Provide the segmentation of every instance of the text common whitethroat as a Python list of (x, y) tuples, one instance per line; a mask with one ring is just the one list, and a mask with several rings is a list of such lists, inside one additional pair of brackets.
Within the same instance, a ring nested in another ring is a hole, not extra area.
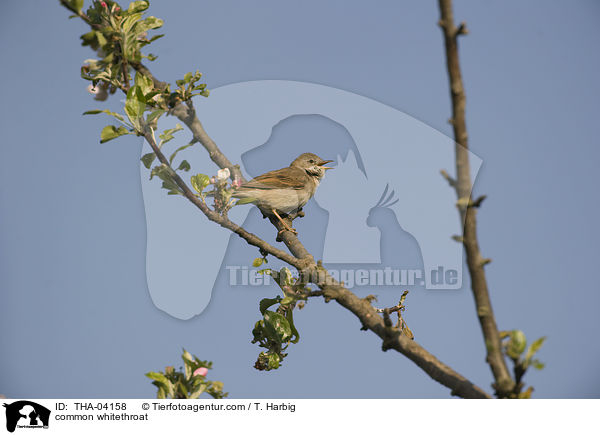
[(280, 220), (287, 231), (298, 233), (282, 219), (280, 214), (287, 214), (300, 210), (313, 196), (327, 170), (333, 168), (325, 166), (333, 160), (324, 160), (312, 153), (303, 153), (292, 162), (289, 167), (267, 172), (243, 184), (231, 196), (242, 200), (241, 203), (253, 203), (266, 215), (273, 215)]

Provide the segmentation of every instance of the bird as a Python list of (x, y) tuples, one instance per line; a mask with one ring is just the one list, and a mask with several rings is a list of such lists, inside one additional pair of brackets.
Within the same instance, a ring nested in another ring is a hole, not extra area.
[(258, 207), (265, 216), (269, 215), (274, 216), (281, 222), (284, 227), (280, 232), (287, 230), (297, 235), (297, 230), (292, 228), (282, 219), (281, 214), (287, 215), (292, 212), (299, 211), (313, 196), (327, 170), (334, 168), (325, 166), (334, 160), (324, 160), (315, 154), (311, 153), (304, 153), (299, 156), (287, 167), (281, 169), (270, 171), (258, 176), (247, 182), (240, 185), (231, 196), (238, 199), (237, 205), (252, 203)]

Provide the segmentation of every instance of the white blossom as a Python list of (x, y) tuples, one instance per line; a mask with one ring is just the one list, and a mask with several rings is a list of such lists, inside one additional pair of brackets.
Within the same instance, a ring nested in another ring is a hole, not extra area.
[(218, 171), (217, 172), (217, 179), (218, 181), (222, 181), (228, 179), (230, 176), (230, 170), (227, 168), (225, 168)]

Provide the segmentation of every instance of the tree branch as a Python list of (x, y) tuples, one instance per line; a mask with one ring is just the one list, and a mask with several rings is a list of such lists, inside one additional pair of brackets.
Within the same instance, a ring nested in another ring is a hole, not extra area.
[[(361, 299), (333, 278), (313, 257), (291, 231), (283, 231), (280, 237), (292, 255), (274, 247), (231, 221), (226, 217), (209, 208), (203, 200), (195, 195), (180, 176), (172, 169), (171, 176), (185, 197), (197, 207), (208, 219), (237, 234), (248, 243), (259, 248), (261, 252), (270, 254), (298, 269), (300, 274), (308, 276), (310, 282), (318, 286), (321, 291), (313, 291), (306, 296), (323, 296), (326, 302), (332, 299), (351, 312), (361, 321), (362, 329), (370, 329), (383, 340), (382, 350), (393, 349), (401, 353), (414, 362), (432, 378), (451, 389), (452, 394), (467, 398), (489, 398), (488, 394), (443, 363), (417, 343), (403, 335), (400, 329), (384, 325), (384, 321), (367, 299)], [(186, 104), (178, 103), (169, 113), (176, 116), (190, 128), (196, 140), (200, 142), (208, 152), (211, 159), (221, 168), (228, 168), (233, 176), (243, 180), (239, 166), (231, 163), (205, 131), (195, 112), (192, 104), (190, 100)], [(160, 162), (165, 166), (170, 168), (169, 161), (162, 153), (155, 141), (153, 131), (146, 125), (143, 134)], [(166, 84), (156, 79), (143, 64), (130, 62), (131, 67), (153, 80), (154, 86), (158, 89), (164, 89)], [(272, 224), (279, 230), (283, 229), (283, 225), (278, 219), (270, 218)], [(95, 29), (99, 26), (90, 22), (89, 18), (82, 13), (77, 14)], [(66, 2), (60, 1), (67, 7)]]
[[(247, 231), (224, 216), (209, 208), (204, 201), (196, 196), (181, 177), (173, 170), (171, 176), (182, 191), (184, 196), (198, 208), (208, 219), (237, 234), (248, 243), (259, 248), (263, 251), (299, 269), (306, 267), (306, 262), (272, 246), (257, 236)], [(159, 160), (164, 165), (170, 168), (169, 162), (157, 145), (152, 132), (148, 127), (146, 130), (144, 136)]]
[(499, 397), (504, 397), (515, 387), (501, 349), (500, 336), (492, 309), (484, 267), (487, 262), (481, 255), (477, 235), (477, 226), (476, 217), (477, 207), (482, 202), (483, 198), (476, 200), (476, 206), (470, 206), (472, 185), (470, 174), (468, 139), (465, 117), (466, 100), (459, 61), (457, 36), (467, 33), (465, 22), (455, 28), (451, 0), (439, 0), (439, 5), (441, 16), (439, 24), (443, 31), (452, 103), (452, 123), (455, 141), (456, 165), (456, 179), (452, 184), (457, 194), (460, 219), (463, 226), (463, 242), (465, 249), (468, 268), (471, 279), (471, 287), (487, 353), (487, 361), (492, 371), (495, 381), (494, 387)]
[[(285, 229), (282, 223), (277, 218), (269, 217), (272, 224), (281, 232), (279, 236), (294, 257), (275, 248), (256, 236), (247, 232), (242, 228), (212, 210), (196, 197), (183, 180), (176, 173), (175, 182), (184, 191), (184, 196), (196, 205), (209, 219), (238, 234), (250, 244), (258, 247), (297, 268), (300, 273), (309, 276), (309, 282), (315, 283), (322, 291), (326, 301), (333, 299), (358, 317), (364, 328), (372, 331), (384, 340), (382, 350), (393, 349), (403, 354), (425, 371), (431, 378), (450, 388), (452, 394), (465, 398), (490, 398), (488, 394), (443, 363), (417, 343), (402, 335), (401, 331), (384, 327), (383, 319), (368, 302), (360, 298), (332, 278), (324, 268), (318, 266), (313, 257), (306, 249), (295, 234), (289, 231), (280, 231)], [(173, 110), (173, 114), (181, 120), (192, 130), (194, 137), (203, 144), (214, 162), (221, 167), (236, 168), (239, 172), (239, 166), (233, 166), (204, 130), (194, 111), (180, 102)], [(168, 165), (168, 161), (158, 148), (151, 133), (147, 132), (145, 136), (161, 163)], [(145, 67), (138, 69), (152, 78), (155, 83), (163, 83), (156, 80)]]
[[(382, 346), (383, 350), (393, 349), (401, 353), (417, 364), (433, 379), (450, 388), (452, 394), (465, 398), (490, 398), (485, 392), (462, 376), (440, 361), (416, 342), (404, 336), (399, 329), (385, 327), (382, 319), (368, 301), (360, 298), (346, 288), (332, 277), (326, 270), (316, 263), (313, 257), (302, 244), (296, 235), (288, 231), (283, 231), (280, 237), (293, 255), (292, 256), (272, 246), (253, 234), (249, 233), (245, 230), (225, 217), (212, 210), (194, 194), (180, 176), (175, 173), (172, 178), (182, 190), (185, 197), (195, 205), (212, 221), (236, 233), (250, 244), (255, 246), (297, 268), (300, 273), (308, 277), (308, 281), (314, 283), (323, 291), (323, 295), (326, 301), (333, 299), (358, 317), (364, 329), (368, 329), (372, 331), (384, 340)], [(150, 130), (143, 134), (162, 164), (169, 166), (168, 160), (159, 149)], [(278, 219), (270, 218), (272, 224), (279, 230), (284, 229), (283, 225)]]
[(491, 398), (487, 393), (439, 360), (415, 341), (403, 335), (399, 328), (386, 327), (382, 318), (368, 301), (357, 296), (334, 279), (327, 283), (317, 282), (317, 284), (324, 292), (324, 297), (332, 299), (351, 312), (361, 321), (363, 328), (371, 330), (383, 340), (382, 350), (394, 349), (408, 358), (423, 370), (433, 379), (449, 388), (452, 394), (464, 398)]
[[(241, 172), (239, 165), (234, 165), (221, 151), (213, 140), (206, 132), (202, 124), (196, 115), (191, 99), (187, 104), (178, 103), (174, 108), (170, 110), (169, 114), (175, 116), (184, 123), (191, 131), (194, 139), (201, 143), (208, 153), (210, 158), (220, 169), (229, 168), (232, 180), (236, 178), (243, 182), (246, 181)], [(153, 81), (155, 89), (165, 89), (167, 84), (155, 78), (148, 68), (141, 63), (130, 63), (135, 70), (148, 77)]]

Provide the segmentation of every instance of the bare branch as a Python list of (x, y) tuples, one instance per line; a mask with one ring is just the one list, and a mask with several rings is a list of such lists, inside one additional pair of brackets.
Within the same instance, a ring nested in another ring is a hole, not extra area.
[(446, 170), (442, 169), (441, 171), (440, 169), (440, 173), (448, 183), (451, 187), (455, 188), (456, 186), (456, 180), (450, 176)]
[(393, 349), (399, 352), (411, 360), (427, 373), (433, 379), (450, 388), (452, 394), (465, 398), (490, 398), (488, 394), (458, 373), (443, 363), (416, 342), (405, 336), (400, 329), (386, 327), (382, 318), (367, 300), (360, 298), (337, 282), (333, 282), (325, 284), (316, 284), (323, 290), (325, 294), (356, 315), (362, 323), (363, 329), (370, 329), (383, 340), (383, 350)]
[(490, 300), (484, 267), (486, 263), (481, 254), (477, 237), (476, 210), (485, 197), (481, 197), (472, 203), (470, 199), (472, 185), (470, 174), (468, 140), (465, 117), (465, 109), (466, 101), (459, 60), (457, 40), (458, 35), (467, 33), (466, 25), (462, 23), (458, 28), (455, 28), (451, 0), (439, 0), (439, 5), (441, 16), (439, 23), (443, 31), (452, 102), (452, 124), (455, 138), (456, 168), (457, 177), (454, 186), (458, 199), (469, 198), (467, 204), (472, 206), (459, 207), (460, 218), (463, 223), (463, 236), (462, 241), (465, 248), (467, 263), (471, 280), (472, 291), (487, 353), (487, 361), (492, 371), (495, 381), (494, 387), (499, 397), (504, 397), (513, 389), (514, 385), (501, 349), (500, 338)]

